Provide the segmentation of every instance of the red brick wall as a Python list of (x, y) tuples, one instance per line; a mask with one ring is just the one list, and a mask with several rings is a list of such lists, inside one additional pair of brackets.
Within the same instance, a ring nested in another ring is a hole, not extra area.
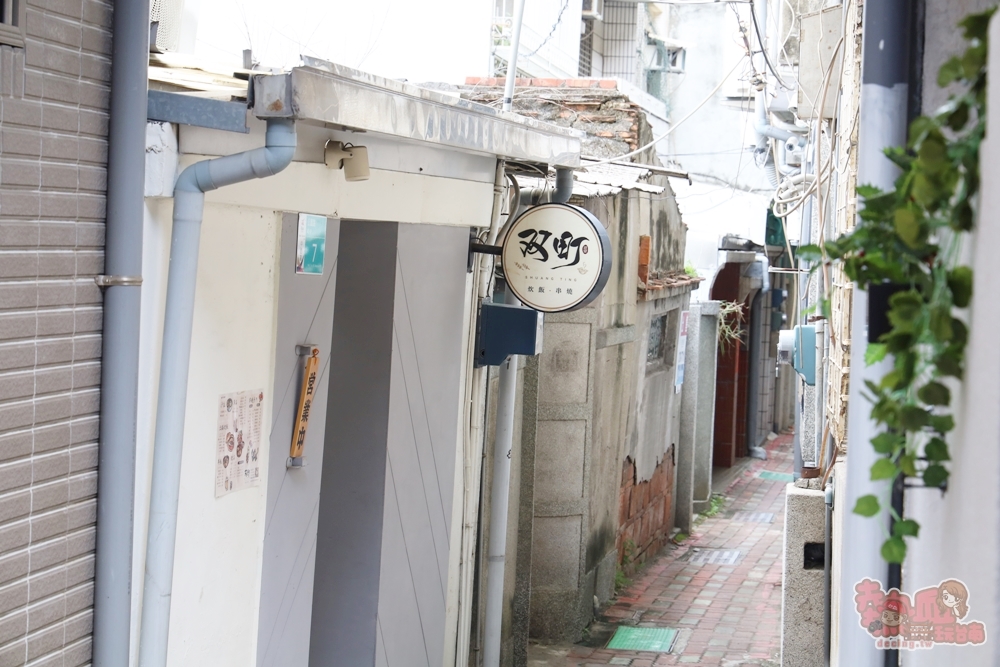
[(629, 571), (632, 563), (640, 563), (657, 552), (667, 541), (673, 528), (672, 511), (674, 488), (674, 470), (673, 445), (648, 480), (636, 484), (636, 470), (632, 457), (627, 457), (623, 465), (622, 476), (619, 498), (619, 517), (616, 544), (619, 560), (625, 570)]

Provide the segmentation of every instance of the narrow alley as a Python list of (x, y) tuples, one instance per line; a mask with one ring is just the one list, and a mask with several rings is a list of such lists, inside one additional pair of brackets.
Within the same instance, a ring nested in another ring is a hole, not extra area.
[[(779, 665), (780, 643), (782, 561), (781, 554), (786, 482), (790, 481), (793, 467), (792, 434), (783, 434), (767, 445), (768, 460), (744, 459), (744, 463), (720, 490), (725, 499), (718, 512), (697, 525), (693, 534), (679, 545), (665, 549), (653, 563), (642, 570), (592, 626), (584, 642), (569, 649), (553, 645), (531, 645), (529, 667), (590, 667), (598, 665), (630, 665), (636, 667), (683, 664), (707, 666)], [(666, 652), (606, 648), (618, 628), (674, 629), (676, 633), (632, 637), (631, 642), (666, 639), (671, 648)]]

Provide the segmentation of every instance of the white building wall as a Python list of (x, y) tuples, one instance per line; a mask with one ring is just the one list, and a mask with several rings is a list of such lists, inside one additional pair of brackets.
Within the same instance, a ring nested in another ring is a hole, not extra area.
[[(201, 241), (182, 462), (169, 649), (169, 663), (243, 667), (255, 663), (259, 588), (266, 484), (215, 498), (215, 456), (218, 395), (245, 390), (267, 390), (272, 387), (278, 218), (274, 211), (208, 203)], [(142, 321), (145, 379), (141, 382), (138, 431), (137, 518), (136, 562), (142, 563), (145, 546), (144, 520), (147, 515), (155, 403), (159, 369), (159, 344), (172, 207), (170, 199), (149, 201), (144, 275), (152, 278), (144, 286)], [(270, 431), (270, 399), (264, 401), (262, 432)], [(144, 568), (140, 566), (132, 573), (138, 598)], [(267, 439), (261, 445), (262, 477), (266, 479)]]
[[(257, 661), (262, 552), (266, 509), (268, 442), (262, 443), (262, 485), (216, 499), (214, 486), (216, 407), (219, 394), (248, 389), (265, 390), (263, 432), (271, 432), (271, 402), (266, 392), (273, 386), (280, 211), (304, 211), (335, 217), (451, 226), (449, 238), (460, 233), (463, 251), (468, 232), (453, 227), (488, 226), (492, 199), (492, 159), (388, 142), (366, 135), (373, 167), (370, 181), (345, 183), (342, 171), (329, 169), (320, 161), (322, 143), (332, 131), (301, 128), (299, 157), (310, 161), (293, 163), (285, 171), (269, 179), (230, 186), (208, 193), (202, 234), (185, 433), (168, 664), (248, 667)], [(151, 173), (162, 176), (147, 184), (142, 325), (143, 364), (139, 399), (133, 590), (133, 666), (137, 649), (158, 372), (173, 200), (166, 196), (174, 179), (168, 175), (207, 155), (235, 152), (263, 144), (262, 132), (256, 125), (248, 136), (183, 128), (180, 145), (187, 151), (178, 161), (169, 129), (159, 128), (158, 151), (147, 152)], [(455, 484), (455, 442), (435, 441), (447, 450), (438, 457), (443, 504), (436, 555), (442, 586), (451, 586), (457, 566), (449, 534), (459, 507), (450, 500)], [(443, 589), (441, 607), (435, 615), (438, 642), (455, 642), (455, 591)], [(462, 411), (459, 396), (427, 397), (428, 406), (448, 406), (447, 414), (434, 416), (455, 431)], [(460, 361), (470, 319), (466, 312), (448, 354)], [(465, 291), (464, 254), (458, 283), (453, 286), (460, 304)], [(281, 436), (275, 446), (287, 448), (287, 438)], [(442, 643), (433, 653), (454, 651)]]
[[(989, 87), (988, 137), (981, 148), (981, 213), (971, 240), (966, 245), (967, 261), (974, 269), (973, 298), (970, 309), (970, 336), (967, 349), (965, 380), (953, 388), (952, 410), (957, 426), (949, 440), (951, 458), (948, 491), (943, 495), (935, 491), (912, 489), (905, 494), (906, 514), (921, 524), (920, 537), (909, 541), (909, 553), (903, 569), (904, 590), (911, 594), (922, 588), (936, 586), (945, 579), (962, 579), (969, 591), (969, 616), (962, 622), (979, 621), (985, 624), (988, 638), (996, 636), (1000, 615), (998, 604), (1000, 559), (997, 551), (1000, 520), (1000, 487), (997, 483), (997, 473), (1000, 468), (1000, 422), (997, 418), (997, 407), (1000, 403), (1000, 350), (995, 343), (1000, 320), (995, 297), (1000, 288), (1000, 267), (995, 258), (995, 249), (1000, 243), (1000, 227), (990, 221), (989, 212), (1000, 206), (1000, 147), (993, 131), (1000, 125), (1000, 87), (994, 84)], [(935, 646), (934, 650), (915, 652), (907, 659), (907, 667), (935, 667), (939, 665), (985, 666), (997, 664), (999, 653), (995, 638), (980, 647)], [(993, 21), (989, 40), (1000, 40), (1000, 23)], [(990, 54), (989, 68), (1000, 68), (1000, 54), (994, 51)]]
[[(670, 114), (674, 123), (692, 114), (659, 148), (661, 160), (674, 163), (690, 173), (693, 184), (675, 183), (678, 204), (688, 227), (686, 262), (694, 266), (710, 286), (721, 266), (718, 250), (720, 238), (726, 234), (734, 234), (763, 245), (767, 208), (773, 192), (764, 172), (754, 163), (753, 146), (758, 141), (753, 126), (753, 102), (741, 97), (749, 87), (747, 81), (753, 70), (746, 56), (738, 30), (738, 23), (730, 6), (702, 4), (688, 7), (671, 6), (669, 18), (670, 37), (686, 45), (685, 73), (672, 75)], [(708, 300), (710, 288), (693, 292), (693, 300)], [(749, 15), (744, 5), (739, 7), (741, 18), (749, 25)], [(724, 84), (715, 95), (710, 92), (724, 80)], [(707, 97), (708, 103), (694, 111)]]

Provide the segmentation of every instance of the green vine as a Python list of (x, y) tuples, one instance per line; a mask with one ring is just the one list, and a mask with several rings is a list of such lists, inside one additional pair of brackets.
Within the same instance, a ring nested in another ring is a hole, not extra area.
[[(977, 195), (980, 186), (979, 155), (986, 120), (987, 33), (992, 10), (968, 16), (959, 24), (969, 45), (964, 55), (951, 58), (939, 69), (938, 84), (943, 87), (956, 83), (964, 89), (933, 115), (919, 117), (910, 124), (907, 147), (886, 150), (886, 155), (902, 170), (893, 191), (885, 192), (869, 185), (856, 188), (864, 203), (856, 229), (834, 242), (800, 248), (799, 256), (841, 261), (846, 275), (865, 289), (886, 284), (892, 291), (887, 315), (891, 329), (865, 351), (868, 366), (891, 356), (892, 366), (879, 383), (867, 381), (872, 416), (880, 430), (871, 442), (880, 457), (871, 468), (871, 479), (898, 483), (907, 478), (921, 478), (925, 487), (946, 489), (949, 475), (946, 463), (950, 458), (947, 434), (955, 428), (949, 384), (963, 377), (968, 329), (959, 312), (968, 307), (972, 296), (972, 268), (959, 264), (962, 240), (972, 228)], [(901, 564), (907, 552), (906, 537), (918, 537), (919, 523), (899, 516), (891, 507), (892, 530), (880, 549), (885, 561)], [(881, 511), (880, 499), (873, 495), (859, 497), (853, 512), (871, 518)]]

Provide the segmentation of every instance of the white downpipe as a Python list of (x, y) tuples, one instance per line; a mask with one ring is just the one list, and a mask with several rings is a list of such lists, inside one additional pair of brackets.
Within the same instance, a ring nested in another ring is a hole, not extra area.
[[(472, 369), (468, 386), (468, 434), (464, 448), (462, 529), (459, 590), (457, 643), (455, 665), (469, 665), (472, 604), (478, 531), (478, 516), (483, 458), (486, 391), (488, 367), (473, 368), (475, 344), (476, 319), (480, 303), (490, 294), (494, 263), (494, 256), (482, 253), (475, 267), (474, 279), (476, 286), (472, 304), (473, 315), (470, 320), (468, 368)], [(494, 245), (499, 234), (504, 188), (505, 162), (498, 159), (495, 173), (494, 196), (490, 225), (487, 235), (487, 244)]]
[(280, 172), (292, 161), (296, 144), (294, 121), (287, 119), (268, 119), (265, 147), (194, 164), (183, 170), (175, 186), (173, 219), (155, 432), (151, 491), (139, 654), (139, 667), (166, 667), (184, 426), (200, 235), (205, 192), (255, 178), (263, 178)]
[[(486, 577), (487, 588), (485, 609), (483, 667), (498, 667), (500, 660), (507, 528), (510, 478), (519, 355), (511, 355), (499, 370), (496, 429), (494, 442), (490, 513), (488, 561)], [(521, 304), (508, 288), (505, 303), (517, 306)]]
[[(514, 402), (516, 398), (516, 384), (518, 357), (514, 354), (500, 368), (494, 452), (494, 471), (491, 490), (491, 508), (484, 629), (483, 667), (499, 667), (500, 655), (504, 570), (511, 452), (514, 421)], [(510, 59), (508, 63), (503, 104), (503, 111), (511, 111), (517, 73), (518, 52), (523, 20), (525, 0), (516, 0)], [(507, 303), (519, 303), (509, 292)], [(496, 242), (496, 236), (491, 233), (491, 244)]]

